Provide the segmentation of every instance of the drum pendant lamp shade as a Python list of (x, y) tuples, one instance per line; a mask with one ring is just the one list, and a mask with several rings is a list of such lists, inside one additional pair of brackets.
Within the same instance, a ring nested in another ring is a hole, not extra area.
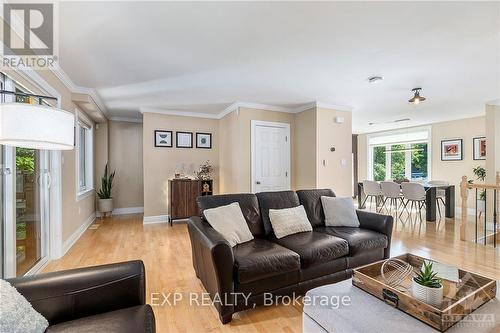
[(55, 108), (43, 106), (20, 103), (9, 103), (5, 104), (0, 104), (0, 144), (5, 145), (34, 149), (53, 150), (70, 150), (74, 148), (74, 134), (75, 116), (70, 112)]

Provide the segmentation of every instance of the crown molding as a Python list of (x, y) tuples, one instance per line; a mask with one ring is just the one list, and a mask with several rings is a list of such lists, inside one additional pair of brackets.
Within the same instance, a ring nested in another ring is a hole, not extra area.
[(130, 117), (114, 116), (110, 116), (112, 117), (108, 117), (108, 120), (113, 121), (125, 122), (136, 123), (143, 123), (143, 120), (141, 119)]
[(148, 113), (160, 114), (167, 115), (178, 116), (193, 117), (211, 119), (220, 119), (219, 114), (201, 113), (184, 111), (176, 110), (168, 110), (152, 108), (140, 108), (140, 112), (143, 114)]
[(169, 110), (153, 108), (140, 108), (140, 113), (152, 113), (177, 116), (195, 117), (199, 118), (214, 119), (221, 119), (229, 114), (242, 108), (256, 109), (269, 111), (291, 113), (299, 113), (314, 108), (320, 108), (331, 109), (339, 111), (344, 111), (351, 112), (352, 108), (351, 107), (329, 104), (315, 101), (295, 108), (291, 108), (272, 105), (247, 102), (235, 102), (217, 114), (209, 113), (202, 113), (185, 111), (175, 110)]
[(334, 110), (339, 111), (352, 112), (353, 110), (353, 108), (352, 107), (339, 105), (334, 104), (330, 104), (317, 101), (318, 102), (315, 102), (317, 108), (333, 109)]
[(97, 93), (95, 89), (80, 86), (76, 85), (60, 66), (59, 63), (56, 68), (51, 70), (60, 81), (73, 93), (77, 93), (86, 94), (90, 96), (101, 111), (108, 119), (109, 113), (104, 103), (100, 97)]

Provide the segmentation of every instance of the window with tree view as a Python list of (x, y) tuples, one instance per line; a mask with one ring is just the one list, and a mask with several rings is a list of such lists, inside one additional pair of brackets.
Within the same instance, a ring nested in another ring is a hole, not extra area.
[(430, 165), (429, 164), (429, 146), (428, 144), (429, 132), (425, 130), (421, 129), (417, 132), (400, 134), (400, 132), (391, 133), (386, 136), (375, 136), (369, 139), (369, 153), (370, 151), (369, 175), (374, 181), (393, 180), (410, 180), (414, 181), (419, 180), (427, 180), (429, 176)]

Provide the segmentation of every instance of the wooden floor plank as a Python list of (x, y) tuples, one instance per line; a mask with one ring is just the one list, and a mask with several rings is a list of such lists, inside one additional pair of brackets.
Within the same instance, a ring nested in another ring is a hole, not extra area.
[[(201, 283), (195, 276), (191, 260), (191, 249), (186, 224), (174, 224), (173, 228), (165, 224), (143, 225), (141, 215), (128, 215), (95, 220), (96, 229), (88, 229), (62, 259), (52, 262), (45, 268), (46, 272), (138, 259), (143, 259), (147, 274), (147, 288), (148, 302), (151, 302), (151, 293), (191, 292), (204, 293)], [(399, 219), (394, 229), (391, 255), (397, 255), (408, 251), (424, 257), (437, 260), (496, 279), (500, 279), (500, 250), (472, 243), (460, 241), (458, 223), (452, 219), (442, 220), (435, 223), (415, 221), (403, 223)], [(302, 306), (280, 305), (267, 308), (260, 307), (235, 314), (231, 323), (224, 325), (220, 323), (216, 312), (212, 306), (189, 306), (188, 301), (174, 306), (155, 306), (154, 311), (156, 316), (158, 332), (282, 332), (289, 333), (302, 331), (301, 314)]]

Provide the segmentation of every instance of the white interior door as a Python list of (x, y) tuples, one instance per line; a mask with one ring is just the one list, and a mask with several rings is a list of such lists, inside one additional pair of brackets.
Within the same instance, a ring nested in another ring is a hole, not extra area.
[(252, 181), (252, 192), (278, 191), (290, 189), (290, 128), (289, 124), (258, 121), (252, 121)]

